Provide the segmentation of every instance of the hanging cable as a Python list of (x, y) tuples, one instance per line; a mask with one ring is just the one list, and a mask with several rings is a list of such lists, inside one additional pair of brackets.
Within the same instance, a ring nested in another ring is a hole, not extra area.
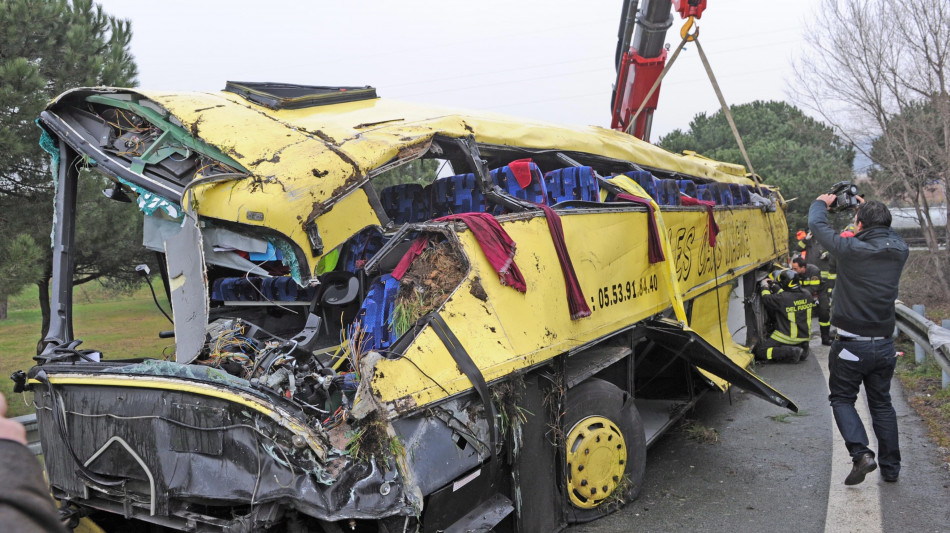
[[(723, 112), (734, 136), (753, 181), (761, 194), (760, 182), (755, 172), (748, 154), (737, 128), (730, 110), (725, 100), (719, 85), (712, 70), (707, 57), (698, 39), (698, 27), (691, 40), (696, 44), (697, 50), (715, 93), (720, 103)], [(768, 225), (770, 231), (773, 253), (777, 253), (777, 247), (772, 222), (770, 219)]]

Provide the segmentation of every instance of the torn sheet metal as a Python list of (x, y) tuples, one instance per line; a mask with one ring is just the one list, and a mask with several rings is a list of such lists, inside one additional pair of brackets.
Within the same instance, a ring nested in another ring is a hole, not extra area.
[(176, 362), (187, 364), (195, 360), (204, 344), (209, 313), (208, 291), (201, 232), (195, 219), (187, 216), (179, 232), (164, 242), (174, 318), (174, 325), (176, 344)]
[(250, 236), (241, 234), (224, 228), (209, 226), (205, 226), (202, 230), (204, 240), (208, 245), (212, 246), (215, 251), (239, 250), (254, 253), (265, 253), (268, 248), (268, 241)]
[[(117, 403), (114, 387), (74, 387), (58, 385), (61, 408), (52, 404), (48, 392), (37, 392), (36, 398), (43, 443), (61, 442), (52, 418), (60, 408), (69, 428), (82, 427), (83, 431), (67, 435), (79, 458), (91, 458), (112, 437), (121, 437), (144, 462), (154, 481), (155, 515), (174, 516), (190, 510), (189, 497), (198, 496), (205, 502), (226, 502), (238, 506), (276, 502), (322, 520), (367, 519), (416, 514), (418, 509), (404, 491), (404, 482), (398, 470), (373, 461), (350, 463), (333, 478), (310, 455), (310, 449), (297, 449), (266, 417), (225, 400), (170, 390), (124, 387), (121, 401)], [(54, 493), (82, 500), (85, 494), (94, 501), (148, 501), (152, 493), (147, 480), (143, 482), (139, 465), (128, 462), (120, 447), (111, 446), (89, 464), (90, 468), (127, 480), (120, 492), (87, 491), (87, 485), (74, 474), (73, 459), (67, 454), (47, 454), (47, 465)], [(146, 517), (151, 513), (147, 504), (127, 507), (135, 516)], [(206, 453), (183, 453), (174, 449), (201, 448)], [(220, 476), (207, 474), (227, 472), (227, 482), (222, 483)]]
[[(267, 241), (239, 235), (233, 232), (219, 228), (205, 228), (202, 232), (205, 237), (202, 244), (206, 264), (221, 266), (261, 276), (269, 276), (268, 272), (253, 262), (231, 251), (216, 251), (214, 242), (223, 242), (229, 245), (237, 244), (260, 247), (259, 243), (263, 243), (263, 250), (267, 249)], [(161, 252), (165, 252), (165, 242), (180, 231), (181, 223), (166, 218), (158, 213), (145, 217), (143, 223), (143, 246), (148, 249)], [(223, 240), (219, 238), (209, 239), (207, 235), (218, 236), (222, 232), (240, 237), (242, 240), (234, 240), (229, 237)]]
[(410, 471), (414, 473), (414, 480), (423, 494), (428, 494), (477, 467), (487, 454), (487, 423), (482, 415), (477, 422), (468, 418), (469, 401), (453, 400), (432, 411), (392, 421), (393, 428), (404, 444), (406, 452), (405, 459)]

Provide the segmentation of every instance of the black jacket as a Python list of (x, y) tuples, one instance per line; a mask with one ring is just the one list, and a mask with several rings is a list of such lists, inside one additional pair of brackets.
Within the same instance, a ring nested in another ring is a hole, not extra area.
[(806, 266), (806, 270), (804, 274), (796, 275), (796, 278), (799, 284), (810, 291), (817, 291), (822, 280), (821, 271), (819, 267), (814, 264), (808, 263)]
[(825, 250), (820, 243), (815, 237), (813, 232), (812, 238), (807, 237), (797, 242), (800, 249), (805, 255), (804, 257), (806, 264), (819, 266), (820, 258), (821, 255)]
[(894, 333), (895, 319), (894, 303), (898, 295), (898, 283), (909, 252), (907, 245), (891, 228), (879, 227), (867, 228), (851, 238), (840, 237), (828, 223), (826, 205), (817, 199), (809, 209), (809, 227), (815, 237), (837, 260), (837, 277), (833, 295), (832, 324), (858, 336), (890, 336)]
[(45, 533), (66, 533), (66, 529), (61, 525), (40, 465), (37, 459), (27, 447), (15, 441), (0, 439), (0, 530), (13, 533), (26, 533), (30, 532)]

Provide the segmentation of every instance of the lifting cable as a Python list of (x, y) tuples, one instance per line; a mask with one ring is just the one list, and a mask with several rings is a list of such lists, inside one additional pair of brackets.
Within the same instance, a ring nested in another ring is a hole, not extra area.
[[(698, 39), (699, 33), (699, 26), (695, 27), (694, 31), (690, 32), (694, 25), (694, 17), (690, 16), (679, 31), (682, 39), (669, 61), (653, 84), (637, 111), (630, 120), (625, 132), (631, 135), (636, 123), (637, 118), (659, 86), (661, 82), (674, 63), (687, 42), (694, 42), (709, 79), (742, 155), (752, 180), (761, 196), (762, 191), (760, 186), (761, 180), (754, 170), (750, 158), (735, 124), (734, 119), (727, 104), (704, 51)], [(777, 252), (773, 225), (769, 219), (769, 228), (773, 246), (773, 252)]]
[(625, 132), (631, 134), (638, 118), (648, 102), (658, 88), (663, 79), (677, 59), (679, 54), (684, 48), (687, 42), (694, 42), (706, 72), (743, 157), (754, 182), (758, 187), (760, 180), (754, 170), (747, 152), (738, 131), (731, 113), (701, 45), (698, 39), (700, 27), (696, 26), (693, 32), (688, 31), (694, 26), (694, 17), (690, 16), (684, 24), (680, 31), (682, 39), (669, 61), (653, 84), (637, 111), (631, 118)]
[[(752, 166), (751, 161), (737, 128), (730, 110), (726, 102), (712, 70), (707, 57), (698, 39), (698, 26), (693, 35), (685, 32), (691, 24), (692, 16), (690, 19), (681, 31), (695, 43), (696, 47), (712, 86), (720, 103), (723, 112), (729, 125), (752, 178), (760, 195), (762, 191), (760, 187), (760, 180)], [(773, 254), (777, 253), (777, 249), (772, 221), (767, 215), (768, 226), (770, 230), (770, 234), (773, 247)]]
[[(753, 182), (760, 193), (762, 192), (760, 187), (761, 181), (755, 172), (748, 154), (737, 128), (731, 112), (727, 104), (704, 51), (698, 39), (699, 33), (699, 26), (690, 32), (694, 25), (694, 17), (690, 16), (679, 31), (682, 39), (669, 61), (655, 81), (627, 126), (626, 133), (631, 134), (639, 116), (678, 57), (687, 42), (694, 42), (705, 70), (716, 95), (745, 162)], [(720, 338), (724, 352), (726, 348), (721, 323), (721, 313), (720, 290), (718, 285), (715, 289), (717, 300), (717, 310), (720, 320)], [(719, 275), (715, 247), (713, 251), (713, 263), (715, 279), (718, 283)], [(769, 228), (772, 239), (773, 251), (777, 251), (774, 235), (774, 229), (770, 219)]]

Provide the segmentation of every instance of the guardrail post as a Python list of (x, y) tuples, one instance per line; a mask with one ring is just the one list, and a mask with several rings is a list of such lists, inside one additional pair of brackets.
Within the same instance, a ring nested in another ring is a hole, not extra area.
[[(920, 365), (925, 363), (926, 358), (926, 353), (923, 347), (919, 344), (915, 342), (915, 360), (916, 364)], [(922, 317), (925, 317), (925, 306), (920, 304), (915, 304), (912, 308), (914, 312), (918, 314)]]
[[(947, 389), (950, 385), (950, 375), (946, 370), (942, 370), (942, 388)], [(950, 329), (950, 319), (943, 319), (941, 324), (944, 329)]]

